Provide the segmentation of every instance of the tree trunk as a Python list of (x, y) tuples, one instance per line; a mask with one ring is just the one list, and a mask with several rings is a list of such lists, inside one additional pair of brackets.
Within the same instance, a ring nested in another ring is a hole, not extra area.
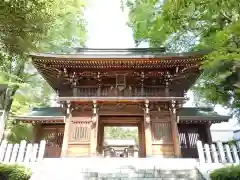
[[(2, 124), (1, 124), (3, 129), (7, 129), (6, 128), (5, 124), (8, 119), (8, 118), (11, 108), (14, 98), (14, 96), (19, 88), (18, 84), (13, 86), (8, 88), (4, 96), (3, 97), (3, 101), (1, 102), (4, 108), (4, 110), (5, 116), (3, 121), (2, 119)], [(12, 74), (20, 79), (24, 78), (23, 77), (24, 69), (25, 65), (25, 61), (21, 61), (20, 60), (14, 69), (15, 70), (10, 72), (14, 72)], [(11, 80), (10, 78), (9, 81)]]

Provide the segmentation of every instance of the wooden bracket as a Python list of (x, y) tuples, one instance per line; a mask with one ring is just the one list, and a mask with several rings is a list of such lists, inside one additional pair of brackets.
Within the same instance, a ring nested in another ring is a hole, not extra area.
[(71, 102), (69, 100), (67, 103), (67, 115), (70, 115), (72, 110), (71, 109)]
[(150, 119), (149, 110), (149, 100), (145, 100), (145, 121), (148, 125), (150, 123)]
[(170, 109), (175, 116), (176, 113), (176, 101), (174, 100), (171, 101), (171, 105)]
[(93, 101), (93, 108), (92, 112), (93, 110), (92, 123), (94, 123), (94, 125), (97, 121), (97, 102), (95, 101)]

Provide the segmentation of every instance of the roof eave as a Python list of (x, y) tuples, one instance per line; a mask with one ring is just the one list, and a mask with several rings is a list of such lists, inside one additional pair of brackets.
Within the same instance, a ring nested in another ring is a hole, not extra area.
[(180, 122), (181, 121), (190, 121), (188, 120), (195, 121), (202, 121), (217, 122), (228, 122), (231, 117), (232, 116), (204, 116), (206, 117), (200, 116), (178, 116)]
[(101, 102), (101, 101), (118, 102), (128, 101), (139, 102), (143, 102), (147, 100), (152, 101), (160, 101), (165, 102), (173, 100), (178, 101), (184, 101), (189, 99), (185, 97), (122, 97), (118, 96), (120, 97), (58, 97), (58, 99), (60, 102), (63, 101), (69, 101), (86, 102), (90, 102), (97, 101)]
[(46, 120), (44, 121), (51, 120), (63, 120), (65, 122), (66, 117), (64, 116), (10, 116), (16, 120), (21, 120), (19, 121), (24, 120)]
[(35, 58), (43, 58), (66, 59), (64, 58), (73, 59), (82, 59), (80, 58), (89, 59), (95, 58), (99, 59), (104, 58), (102, 59), (113, 58), (162, 58), (175, 57), (177, 58), (182, 57), (182, 58), (202, 56), (206, 55), (211, 51), (199, 51), (193, 52), (173, 53), (169, 53), (165, 52), (153, 53), (149, 52), (139, 53), (139, 54), (133, 51), (128, 51), (126, 48), (126, 51), (105, 51), (103, 50), (95, 52), (84, 51), (79, 53), (57, 54), (53, 53), (30, 53), (29, 56), (34, 59)]

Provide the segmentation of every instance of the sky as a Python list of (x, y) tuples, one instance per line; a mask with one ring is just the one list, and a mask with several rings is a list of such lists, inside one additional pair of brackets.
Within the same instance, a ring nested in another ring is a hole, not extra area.
[(89, 4), (89, 8), (86, 13), (86, 16), (88, 24), (88, 37), (87, 46), (93, 48), (129, 48), (134, 47), (134, 42), (132, 36), (132, 32), (130, 28), (126, 24), (128, 14), (126, 11), (124, 12), (121, 11), (121, 5), (120, 0), (92, 0)]
[[(92, 48), (134, 48), (134, 42), (131, 28), (126, 25), (128, 18), (128, 12), (126, 8), (123, 13), (121, 7), (121, 0), (90, 0), (85, 14), (88, 24), (87, 28), (88, 30), (88, 34), (87, 47)], [(228, 127), (231, 128), (236, 122), (235, 120), (231, 120), (230, 123), (225, 123), (213, 125), (211, 128), (223, 129)], [(226, 115), (229, 111), (220, 106), (216, 106), (215, 111), (222, 115)], [(184, 106), (193, 106), (193, 101), (191, 97), (193, 97), (192, 93), (190, 92), (187, 94), (190, 99)], [(143, 44), (142, 47), (146, 47), (146, 44)]]

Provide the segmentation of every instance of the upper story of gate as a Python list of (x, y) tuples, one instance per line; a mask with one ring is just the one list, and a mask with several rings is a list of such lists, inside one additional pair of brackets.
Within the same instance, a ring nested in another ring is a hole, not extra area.
[(150, 99), (155, 100), (159, 98), (169, 98), (167, 97), (183, 98), (185, 93), (193, 84), (200, 75), (199, 66), (206, 52), (166, 53), (164, 48), (142, 48), (120, 49), (99, 49), (77, 48), (76, 52), (67, 54), (39, 53), (31, 54), (33, 64), (44, 78), (54, 90), (58, 92), (60, 98), (67, 99), (79, 98), (87, 100), (98, 99), (135, 99)]

